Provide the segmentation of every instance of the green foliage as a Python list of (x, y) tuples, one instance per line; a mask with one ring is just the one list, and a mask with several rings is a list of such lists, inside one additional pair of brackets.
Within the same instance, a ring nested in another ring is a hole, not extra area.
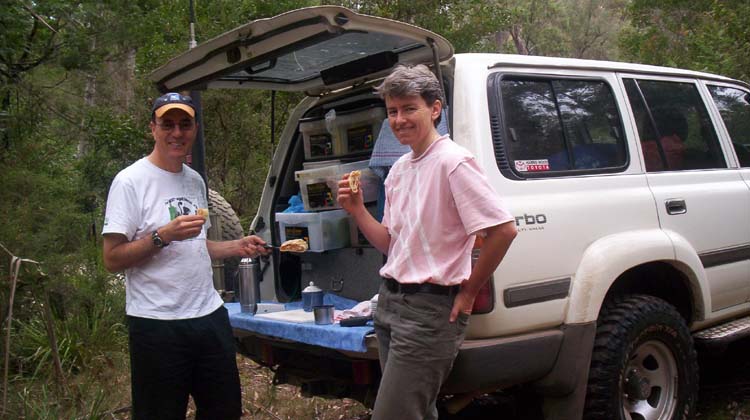
[[(111, 362), (111, 356), (126, 351), (126, 334), (124, 324), (124, 290), (122, 280), (117, 278), (104, 278), (94, 275), (84, 277), (71, 276), (67, 282), (51, 287), (56, 316), (54, 324), (63, 369), (71, 374), (87, 370), (105, 369)], [(35, 292), (27, 292), (21, 301), (27, 304), (26, 311), (34, 307), (37, 316), (30, 316), (25, 319), (17, 319), (14, 326), (15, 338), (12, 343), (11, 352), (20, 367), (16, 372), (17, 375), (53, 378), (51, 351), (49, 340), (42, 315), (42, 303), (38, 298), (44, 291), (37, 289)]]
[(495, 51), (509, 53), (594, 59), (616, 60), (620, 56), (616, 39), (625, 23), (623, 11), (629, 0), (501, 0), (495, 2), (508, 10), (509, 16), (505, 24), (497, 26), (494, 41), (497, 45)]
[(621, 43), (630, 60), (652, 64), (686, 68), (717, 73), (744, 80), (750, 80), (750, 56), (746, 53), (750, 45), (750, 3), (743, 0), (699, 0), (688, 2), (669, 0), (654, 1), (634, 0), (628, 10), (634, 27), (621, 38)]
[(128, 404), (129, 396), (127, 391), (123, 392), (123, 388), (127, 389), (127, 383), (124, 387), (120, 377), (128, 374), (118, 365), (109, 370), (107, 377), (87, 375), (79, 381), (69, 384), (64, 393), (51, 384), (25, 379), (16, 379), (9, 388), (11, 395), (7, 418), (48, 420), (67, 419), (81, 419), (94, 420), (115, 418), (111, 413), (113, 407), (120, 407), (124, 404)]
[[(55, 51), (55, 45), (57, 41), (57, 33), (54, 31), (59, 29), (62, 24), (57, 22), (52, 22), (52, 26), (40, 16), (36, 18), (25, 9), (22, 2), (6, 2), (0, 2), (0, 56), (0, 80), (3, 85), (17, 80), (20, 75), (49, 59)], [(57, 7), (46, 5), (39, 12), (51, 11)], [(52, 29), (46, 26), (50, 25)]]
[(147, 127), (139, 127), (131, 116), (114, 114), (100, 109), (95, 109), (88, 112), (85, 133), (88, 145), (87, 152), (77, 161), (77, 168), (82, 177), (83, 190), (87, 191), (95, 197), (100, 198), (105, 197), (112, 180), (117, 173), (125, 167), (149, 152), (153, 146), (153, 141)]
[[(106, 390), (116, 383), (114, 377), (127, 368), (127, 336), (124, 324), (124, 286), (122, 277), (102, 274), (94, 264), (74, 267), (75, 257), (66, 261), (60, 261), (58, 266), (43, 265), (44, 270), (57, 273), (54, 277), (42, 275), (30, 264), (23, 265), (16, 293), (11, 334), (10, 399), (9, 404), (10, 418), (37, 418), (41, 419), (80, 418), (80, 413), (87, 413), (88, 418), (94, 418), (113, 402), (119, 404), (124, 396), (107, 394)], [(57, 383), (52, 361), (52, 347), (45, 323), (44, 309), (45, 301), (50, 301), (53, 326), (66, 381), (65, 389), (46, 385)], [(0, 294), (2, 312), (7, 313), (8, 292), (3, 289)], [(88, 256), (90, 250), (84, 250), (83, 255)], [(4, 258), (0, 267), (5, 268)]]
[(484, 41), (500, 28), (506, 25), (510, 19), (510, 11), (502, 2), (479, 0), (378, 0), (370, 1), (347, 0), (329, 3), (345, 6), (360, 13), (378, 16), (409, 23), (428, 29), (447, 38), (458, 52), (483, 52), (492, 51), (492, 47)]

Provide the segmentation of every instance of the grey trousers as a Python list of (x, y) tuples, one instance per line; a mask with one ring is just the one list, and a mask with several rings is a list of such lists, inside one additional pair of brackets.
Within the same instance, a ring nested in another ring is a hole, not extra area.
[(379, 346), (379, 354), (382, 376), (371, 420), (407, 420), (438, 419), (436, 400), (440, 389), (451, 369), (459, 348), (463, 341), (469, 315), (461, 314), (456, 322), (450, 324), (449, 319), (454, 297), (422, 293), (406, 294), (391, 292), (381, 284), (375, 318), (375, 329)]

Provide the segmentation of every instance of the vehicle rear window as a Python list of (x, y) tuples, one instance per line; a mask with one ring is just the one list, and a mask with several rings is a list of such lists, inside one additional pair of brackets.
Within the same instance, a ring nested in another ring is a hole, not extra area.
[[(608, 84), (600, 80), (583, 80), (544, 78), (510, 77), (505, 76), (500, 81), (499, 86), (502, 111), (502, 134), (504, 149), (509, 165), (508, 169), (521, 178), (559, 176), (621, 170), (627, 166), (627, 158), (621, 120), (612, 92)], [(497, 159), (504, 159), (501, 153)]]
[(750, 167), (750, 95), (747, 91), (731, 87), (717, 86), (708, 86), (709, 90), (718, 109), (729, 134), (741, 167)]
[(647, 80), (640, 80), (625, 78), (624, 84), (634, 115), (646, 166), (646, 171), (651, 172), (719, 168), (726, 168), (726, 163), (717, 136), (704, 103), (694, 83)]

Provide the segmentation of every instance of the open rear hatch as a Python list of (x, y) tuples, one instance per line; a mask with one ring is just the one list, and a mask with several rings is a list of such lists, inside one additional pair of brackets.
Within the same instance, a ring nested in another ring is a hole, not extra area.
[[(298, 256), (275, 253), (272, 261), (275, 297), (282, 302), (298, 299), (301, 288), (313, 281), (320, 287), (357, 301), (370, 298), (379, 284), (378, 270), (383, 260), (378, 251), (363, 242), (355, 227), (350, 227), (342, 210), (329, 211), (337, 208), (327, 179), (343, 170), (365, 169), (385, 114), (383, 103), (373, 92), (369, 84), (384, 77), (398, 64), (429, 64), (439, 73), (440, 63), (452, 59), (453, 47), (446, 39), (434, 33), (406, 23), (360, 14), (339, 6), (321, 6), (295, 10), (271, 18), (255, 20), (212, 39), (174, 58), (151, 74), (150, 78), (163, 91), (199, 90), (225, 88), (299, 92), (321, 98), (317, 101), (307, 101), (312, 106), (299, 115), (295, 134), (282, 136), (253, 228), (276, 246), (287, 239), (305, 238), (310, 245), (310, 252)], [(289, 198), (300, 194), (306, 210), (313, 213), (289, 213), (279, 216), (288, 206)], [(367, 189), (377, 199), (377, 187)], [(368, 204), (374, 209), (375, 204), (371, 199)], [(265, 296), (271, 290), (261, 289)]]
[(450, 59), (453, 54), (453, 47), (446, 39), (422, 28), (387, 19), (359, 14), (343, 7), (331, 6), (321, 6), (294, 10), (272, 18), (255, 20), (210, 40), (176, 57), (152, 73), (150, 77), (162, 91), (201, 90), (209, 88), (247, 88), (283, 91), (304, 91), (309, 95), (316, 95), (360, 84), (384, 76), (397, 64), (438, 63)]

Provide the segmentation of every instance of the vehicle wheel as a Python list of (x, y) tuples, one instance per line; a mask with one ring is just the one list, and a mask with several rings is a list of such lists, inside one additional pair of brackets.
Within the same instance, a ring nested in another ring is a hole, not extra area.
[(691, 335), (683, 319), (673, 306), (658, 298), (644, 295), (630, 295), (612, 301), (604, 305), (598, 322), (589, 375), (584, 418), (588, 420), (600, 419), (627, 420), (648, 420), (687, 419), (692, 417), (698, 389), (698, 369), (697, 358)]
[[(239, 239), (245, 235), (237, 215), (228, 202), (216, 191), (209, 189), (208, 193), (209, 209), (210, 213), (215, 214), (220, 221), (221, 231), (219, 237), (223, 240), (230, 240)], [(225, 286), (226, 290), (235, 290), (236, 280), (240, 258), (236, 257), (224, 259), (224, 268)]]

